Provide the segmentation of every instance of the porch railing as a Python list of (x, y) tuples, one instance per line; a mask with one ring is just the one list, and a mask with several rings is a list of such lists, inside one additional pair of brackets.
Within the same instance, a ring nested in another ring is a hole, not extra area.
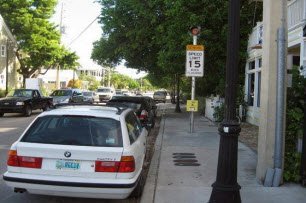
[(257, 25), (253, 28), (252, 32), (249, 37), (248, 46), (248, 50), (249, 50), (257, 46), (262, 46), (263, 40), (263, 23), (261, 22), (257, 22)]
[(288, 9), (287, 7), (288, 17), (287, 19), (288, 23), (288, 29), (294, 28), (296, 26), (302, 23), (303, 20), (306, 20), (306, 0), (293, 0), (289, 2), (288, 3)]

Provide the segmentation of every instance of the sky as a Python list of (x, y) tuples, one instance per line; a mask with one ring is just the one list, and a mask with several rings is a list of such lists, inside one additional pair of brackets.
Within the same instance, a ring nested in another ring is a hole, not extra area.
[[(56, 12), (51, 20), (53, 22), (59, 25), (62, 19), (62, 26), (66, 27), (65, 28), (65, 32), (62, 36), (61, 42), (69, 49), (72, 51), (75, 51), (80, 58), (79, 61), (82, 67), (102, 67), (97, 64), (93, 62), (90, 58), (92, 50), (92, 42), (99, 40), (102, 34), (102, 30), (101, 26), (96, 19), (99, 15), (101, 11), (101, 7), (99, 3), (94, 3), (94, 0), (59, 0), (56, 8)], [(119, 73), (127, 75), (133, 78), (139, 78), (147, 75), (143, 72), (137, 74), (137, 70), (133, 69), (128, 69), (123, 65), (119, 65), (116, 69)], [(61, 17), (61, 10), (62, 12), (62, 18)]]

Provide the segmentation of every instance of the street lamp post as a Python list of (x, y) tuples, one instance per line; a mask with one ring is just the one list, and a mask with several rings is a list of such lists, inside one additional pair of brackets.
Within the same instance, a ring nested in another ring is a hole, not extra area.
[(227, 43), (226, 77), (225, 98), (225, 106), (224, 119), (218, 128), (220, 136), (219, 152), (216, 182), (211, 186), (213, 187), (209, 202), (212, 203), (241, 203), (240, 190), (240, 186), (237, 182), (238, 137), (241, 130), (240, 125), (236, 117), (236, 92), (238, 74), (239, 48), (240, 11), (239, 13), (240, 5), (240, 0), (229, 0), (229, 6), (228, 23), (229, 27)]

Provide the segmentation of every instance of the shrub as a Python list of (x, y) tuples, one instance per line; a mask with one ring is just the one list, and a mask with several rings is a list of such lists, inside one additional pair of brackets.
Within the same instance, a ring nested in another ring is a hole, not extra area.
[(304, 106), (304, 100), (303, 102), (304, 97), (303, 92), (305, 81), (305, 79), (301, 76), (299, 71), (297, 67), (294, 67), (292, 71), (292, 87), (288, 88), (287, 95), (287, 99), (286, 122), (285, 147), (284, 177), (284, 181), (289, 182), (287, 181), (298, 182), (300, 179), (300, 173), (301, 153), (297, 152), (297, 148), (296, 145), (298, 138), (302, 136), (303, 132)]

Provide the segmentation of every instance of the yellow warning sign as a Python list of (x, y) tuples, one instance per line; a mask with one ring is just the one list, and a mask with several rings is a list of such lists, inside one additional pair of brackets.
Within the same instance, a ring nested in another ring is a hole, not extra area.
[(187, 51), (204, 51), (204, 46), (202, 45), (187, 45), (186, 48)]
[(187, 103), (186, 110), (189, 111), (197, 112), (198, 110), (198, 100), (187, 100)]

